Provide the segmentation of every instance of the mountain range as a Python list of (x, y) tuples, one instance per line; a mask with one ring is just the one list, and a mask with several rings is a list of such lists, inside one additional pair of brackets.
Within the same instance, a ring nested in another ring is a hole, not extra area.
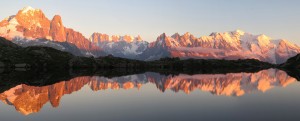
[(121, 35), (109, 35), (102, 33), (95, 32), (88, 38), (84, 37), (81, 33), (70, 28), (64, 27), (61, 16), (55, 15), (51, 20), (46, 17), (42, 10), (30, 7), (26, 7), (18, 11), (16, 15), (9, 16), (0, 22), (0, 36), (4, 37), (11, 40), (15, 43), (22, 46), (46, 46), (71, 53), (78, 56), (94, 56), (96, 57), (110, 54), (117, 57), (141, 60), (155, 60), (166, 57), (178, 57), (184, 59), (188, 58), (207, 59), (225, 59), (229, 60), (244, 59), (254, 59), (275, 64), (279, 64), (284, 62), (289, 58), (294, 56), (300, 52), (300, 46), (283, 39), (274, 40), (264, 34), (256, 35), (239, 30), (224, 32), (216, 32), (212, 33), (208, 36), (196, 37), (188, 32), (182, 35), (176, 33), (170, 36), (164, 33), (157, 37), (157, 41), (150, 42), (143, 40), (141, 36), (134, 37), (129, 35), (119, 36)]

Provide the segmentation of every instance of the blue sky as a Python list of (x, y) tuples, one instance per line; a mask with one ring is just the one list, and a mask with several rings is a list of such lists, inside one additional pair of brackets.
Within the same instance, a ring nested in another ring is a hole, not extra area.
[(283, 38), (294, 42), (300, 44), (300, 0), (41, 0), (1, 0), (0, 20), (10, 15), (16, 14), (18, 10), (26, 6), (30, 6), (42, 9), (50, 20), (56, 14), (61, 15), (65, 26), (81, 32), (88, 38), (94, 32), (122, 35), (126, 34), (135, 35), (141, 35), (146, 41), (154, 41), (158, 35), (164, 32), (170, 35), (176, 32), (182, 33), (189, 32), (198, 37), (208, 35), (212, 32), (222, 32), (240, 29), (250, 33), (259, 34), (263, 33), (275, 39)]

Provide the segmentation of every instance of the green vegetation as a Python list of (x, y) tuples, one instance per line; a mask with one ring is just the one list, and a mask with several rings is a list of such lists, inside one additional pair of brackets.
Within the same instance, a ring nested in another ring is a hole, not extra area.
[(0, 38), (0, 48), (1, 46), (0, 53), (0, 62), (4, 63), (6, 68), (10, 68), (16, 66), (14, 65), (18, 65), (29, 68), (56, 68), (67, 67), (69, 60), (74, 57), (73, 55), (66, 52), (63, 52), (52, 48), (46, 47), (38, 47), (40, 46), (29, 47), (23, 48), (12, 43), (3, 38)]

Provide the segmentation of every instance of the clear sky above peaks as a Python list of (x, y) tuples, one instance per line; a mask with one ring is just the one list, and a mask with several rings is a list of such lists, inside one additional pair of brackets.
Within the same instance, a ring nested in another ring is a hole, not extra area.
[(42, 9), (46, 15), (50, 20), (56, 14), (61, 15), (65, 26), (76, 30), (83, 33), (87, 38), (94, 32), (105, 33), (111, 35), (122, 35), (127, 34), (135, 36), (141, 35), (144, 40), (150, 41), (154, 41), (160, 34), (164, 32), (171, 35), (177, 32), (182, 33), (189, 32), (198, 37), (208, 35), (212, 32), (222, 32), (240, 29), (247, 32), (255, 34), (265, 34), (275, 39), (287, 39), (300, 45), (300, 0), (1, 0), (0, 17), (1, 20), (9, 16), (17, 13), (17, 11), (27, 6)]

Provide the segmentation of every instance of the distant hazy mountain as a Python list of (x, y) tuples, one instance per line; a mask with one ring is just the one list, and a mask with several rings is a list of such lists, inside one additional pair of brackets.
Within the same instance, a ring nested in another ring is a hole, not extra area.
[(59, 15), (55, 15), (52, 20), (48, 19), (41, 10), (29, 7), (25, 7), (16, 14), (6, 18), (0, 22), (0, 36), (7, 38), (20, 45), (25, 46), (40, 45), (52, 47), (64, 51), (72, 53), (75, 55), (84, 56), (99, 56), (109, 54), (119, 57), (143, 60), (153, 60), (165, 57), (195, 58), (210, 59), (241, 59), (252, 58), (271, 63), (283, 63), (289, 58), (300, 52), (300, 47), (286, 40), (273, 40), (269, 37), (263, 34), (259, 35), (255, 35), (239, 30), (221, 33), (212, 33), (211, 35), (198, 38), (189, 33), (182, 35), (176, 33), (172, 36), (168, 36), (164, 33), (159, 36), (156, 41), (149, 43), (143, 40), (140, 36), (134, 37), (128, 35), (122, 36), (116, 35), (110, 36), (106, 34), (96, 33), (92, 34), (89, 39), (85, 38), (82, 34), (64, 26)]

